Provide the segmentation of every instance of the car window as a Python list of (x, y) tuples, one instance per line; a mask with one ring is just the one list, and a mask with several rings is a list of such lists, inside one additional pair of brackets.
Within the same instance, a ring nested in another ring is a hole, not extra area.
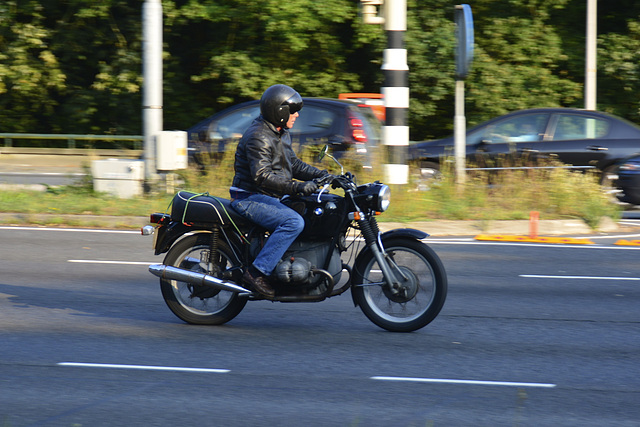
[(207, 132), (209, 140), (230, 139), (240, 138), (252, 122), (259, 114), (259, 105), (252, 105), (232, 112), (218, 119), (211, 122)]
[(299, 114), (299, 116), (290, 132), (293, 134), (302, 134), (316, 133), (330, 128), (336, 119), (336, 113), (328, 109), (316, 106), (309, 106), (305, 105)]
[(599, 138), (605, 136), (609, 130), (609, 121), (602, 119), (566, 114), (559, 114), (552, 140), (588, 139)]
[(492, 143), (539, 141), (543, 139), (549, 117), (549, 113), (536, 113), (538, 114), (519, 115), (515, 117), (510, 117), (506, 119), (482, 128), (478, 129), (467, 136), (467, 144), (475, 145), (481, 142)]

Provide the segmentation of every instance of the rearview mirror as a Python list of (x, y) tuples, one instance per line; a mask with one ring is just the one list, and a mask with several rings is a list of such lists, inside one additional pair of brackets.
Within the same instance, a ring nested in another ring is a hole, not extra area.
[(319, 162), (326, 156), (333, 160), (340, 168), (341, 170), (341, 174), (344, 174), (344, 169), (342, 165), (334, 156), (329, 153), (329, 145), (325, 145), (321, 150), (318, 156), (318, 160)]
[(329, 146), (327, 145), (325, 145), (320, 151), (318, 155), (318, 162), (322, 161), (323, 159), (328, 153)]

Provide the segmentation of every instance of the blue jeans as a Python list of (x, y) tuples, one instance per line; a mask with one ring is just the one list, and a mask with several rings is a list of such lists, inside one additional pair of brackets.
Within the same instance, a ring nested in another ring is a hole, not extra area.
[(298, 213), (283, 204), (276, 198), (261, 194), (252, 194), (245, 198), (232, 201), (231, 205), (239, 214), (271, 232), (270, 236), (253, 263), (254, 267), (266, 275), (270, 275), (289, 247), (304, 229), (304, 220)]

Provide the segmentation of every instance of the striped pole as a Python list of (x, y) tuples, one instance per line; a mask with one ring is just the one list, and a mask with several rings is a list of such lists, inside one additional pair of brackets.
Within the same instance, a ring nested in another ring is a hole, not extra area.
[(407, 159), (409, 139), (408, 114), (409, 102), (409, 89), (407, 57), (404, 40), (406, 29), (406, 0), (385, 0), (385, 28), (387, 36), (387, 47), (383, 53), (383, 63), (381, 68), (384, 76), (384, 86), (381, 91), (383, 95), (386, 113), (386, 118), (383, 130), (383, 139), (386, 150), (387, 163), (384, 168), (386, 182), (393, 184), (406, 184), (408, 180), (408, 171)]

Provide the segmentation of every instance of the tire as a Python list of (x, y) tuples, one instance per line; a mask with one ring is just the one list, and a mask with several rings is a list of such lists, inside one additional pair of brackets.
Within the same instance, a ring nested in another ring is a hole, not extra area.
[(618, 167), (614, 165), (607, 168), (602, 172), (600, 179), (600, 183), (604, 192), (607, 196), (613, 203), (620, 204), (624, 196), (623, 191), (619, 188), (617, 183), (618, 177)]
[(444, 178), (444, 176), (440, 170), (440, 166), (436, 163), (430, 162), (420, 162), (418, 165), (412, 168), (412, 180), (417, 191), (428, 191), (433, 186), (441, 182)]
[(355, 263), (353, 284), (351, 289), (354, 300), (369, 320), (384, 329), (394, 332), (409, 332), (417, 330), (425, 326), (435, 319), (443, 307), (447, 292), (447, 278), (442, 262), (432, 249), (421, 242), (411, 239), (390, 239), (384, 243), (386, 254), (393, 259), (406, 278), (401, 286), (404, 293), (394, 295), (384, 286), (366, 284), (383, 282), (383, 276), (371, 251), (367, 250), (360, 255)]
[[(247, 303), (247, 298), (240, 297), (238, 293), (216, 289), (208, 286), (194, 285), (174, 280), (160, 279), (162, 295), (167, 305), (175, 315), (187, 323), (203, 325), (218, 325), (226, 323), (238, 315)], [(231, 277), (232, 267), (236, 266), (233, 261), (233, 253), (225, 242), (219, 242), (219, 260), (213, 264), (213, 272), (210, 263), (199, 261), (203, 259), (207, 260), (210, 247), (211, 234), (197, 234), (185, 238), (173, 246), (165, 257), (164, 264), (176, 267), (209, 274), (216, 277), (234, 281)], [(236, 279), (241, 272), (239, 268), (235, 272)]]

